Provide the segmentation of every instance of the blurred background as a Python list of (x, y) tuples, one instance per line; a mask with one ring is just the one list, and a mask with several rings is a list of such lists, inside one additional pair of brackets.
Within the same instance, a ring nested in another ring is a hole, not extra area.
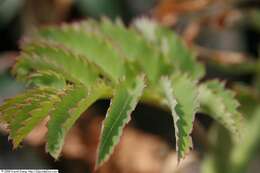
[[(241, 112), (246, 113), (252, 111), (254, 105), (259, 105), (260, 99), (260, 78), (258, 57), (260, 52), (260, 0), (255, 0), (0, 0), (0, 104), (5, 99), (22, 91), (25, 87), (22, 83), (16, 82), (12, 76), (10, 70), (19, 52), (19, 41), (39, 27), (53, 24), (58, 25), (65, 22), (74, 22), (89, 18), (94, 18), (98, 19), (104, 15), (112, 19), (120, 18), (129, 26), (134, 19), (145, 16), (158, 21), (163, 25), (169, 26), (183, 38), (187, 45), (195, 50), (199, 60), (206, 65), (207, 73), (205, 79), (218, 78), (226, 81), (228, 87), (235, 90), (238, 98), (241, 102)], [(112, 157), (98, 172), (104, 173), (201, 173), (205, 156), (214, 150), (207, 136), (214, 136), (214, 121), (206, 116), (197, 114), (192, 135), (194, 140), (194, 149), (178, 167), (175, 151), (175, 143), (172, 119), (170, 113), (150, 106), (140, 104), (132, 116), (133, 120), (127, 127), (120, 143)], [(46, 130), (45, 123), (40, 124), (28, 137), (19, 150), (12, 150), (12, 145), (2, 127), (0, 137), (0, 168), (51, 168), (58, 169), (63, 173), (70, 173), (93, 172), (93, 169), (101, 122), (108, 106), (109, 101), (99, 101), (81, 118), (67, 137), (62, 156), (59, 161), (55, 161), (44, 152), (44, 137)], [(255, 173), (260, 172), (260, 156), (257, 147), (255, 156), (250, 160), (248, 172)], [(216, 135), (213, 140), (217, 141), (222, 139)]]

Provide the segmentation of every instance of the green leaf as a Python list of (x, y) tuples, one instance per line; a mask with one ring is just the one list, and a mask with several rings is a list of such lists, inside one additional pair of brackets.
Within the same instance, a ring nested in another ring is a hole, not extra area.
[(214, 124), (210, 129), (207, 136), (205, 136), (209, 139), (210, 143), (210, 149), (205, 156), (202, 163), (201, 170), (202, 173), (231, 173), (230, 160), (230, 156), (231, 150), (234, 146), (232, 140), (231, 133), (225, 128), (223, 128), (223, 126), (219, 124)]
[(230, 130), (233, 134), (232, 136), (235, 140), (239, 139), (241, 131), (243, 128), (243, 118), (241, 114), (237, 111), (239, 104), (235, 98), (234, 97), (234, 93), (231, 91), (224, 88), (224, 84), (219, 82), (215, 80), (211, 81), (209, 81), (199, 86), (199, 99), (201, 106), (201, 110), (202, 112), (210, 115), (214, 119), (220, 123), (226, 128)]
[(59, 43), (64, 46), (68, 49), (77, 54), (82, 56), (92, 62), (96, 64), (109, 76), (111, 80), (115, 82), (124, 75), (124, 63), (123, 59), (109, 42), (108, 40), (101, 36), (94, 30), (93, 26), (77, 23), (71, 25), (63, 25), (61, 28), (51, 27), (40, 30), (39, 34), (42, 39), (52, 40), (51, 41)]
[[(21, 119), (17, 117), (15, 120), (11, 125), (11, 127), (10, 136), (13, 141), (14, 148), (16, 148), (20, 143), (33, 129), (35, 127), (46, 117), (47, 117), (50, 110), (52, 109), (55, 102), (54, 100), (58, 101), (59, 99), (55, 97), (53, 97), (49, 99), (53, 101), (49, 101), (49, 100), (39, 102), (38, 105), (40, 107), (36, 108), (35, 108), (29, 112), (25, 113), (27, 114), (22, 114), (19, 116), (26, 115), (26, 118), (23, 118), (23, 120), (19, 120)], [(25, 108), (22, 110), (26, 110)]]
[(176, 141), (176, 148), (178, 155), (178, 160), (182, 159), (189, 151), (192, 146), (192, 140), (190, 136), (193, 127), (193, 123), (197, 109), (198, 109), (199, 103), (197, 99), (198, 93), (196, 87), (196, 83), (185, 75), (176, 74), (175, 76), (174, 74), (170, 80), (166, 77), (162, 78), (161, 83), (162, 90), (168, 105), (171, 110), (174, 122), (175, 133)]
[(242, 135), (237, 143), (232, 142), (232, 136), (230, 136), (231, 133), (224, 128), (218, 128), (218, 132), (217, 136), (211, 133), (210, 132), (210, 137), (215, 137), (213, 143), (214, 147), (211, 151), (210, 157), (207, 157), (203, 165), (203, 173), (208, 173), (211, 168), (211, 173), (217, 173), (221, 172), (226, 173), (243, 173), (248, 172), (248, 168), (253, 159), (257, 157), (258, 150), (260, 142), (260, 134), (259, 136), (260, 128), (259, 124), (260, 122), (260, 108), (258, 107), (251, 116), (250, 120), (246, 121), (244, 125), (243, 131), (243, 135)]
[(205, 72), (203, 65), (196, 61), (196, 58), (193, 51), (187, 48), (187, 47), (181, 38), (169, 28), (164, 27), (160, 25), (154, 21), (146, 18), (142, 18), (137, 20), (133, 24), (136, 29), (142, 33), (144, 37), (154, 44), (154, 47), (160, 47), (161, 50), (167, 59), (169, 63), (172, 63), (176, 69), (182, 71), (180, 72), (186, 73), (194, 79), (198, 79), (204, 76)]
[(66, 91), (64, 96), (62, 97), (62, 101), (56, 104), (54, 110), (50, 114), (50, 120), (48, 124), (48, 131), (47, 138), (46, 151), (49, 152), (56, 160), (59, 156), (64, 143), (64, 139), (67, 133), (73, 125), (83, 112), (97, 100), (104, 97), (109, 92), (109, 88), (102, 83), (98, 83), (87, 89), (87, 88), (80, 86), (71, 87)]
[(19, 59), (13, 70), (18, 76), (18, 78), (26, 80), (29, 73), (34, 70), (41, 71), (51, 70), (64, 76), (68, 80), (75, 83), (80, 83), (88, 85), (96, 81), (100, 73), (100, 69), (96, 65), (84, 58), (80, 56), (75, 54), (59, 45), (48, 42), (39, 41), (37, 42), (30, 42), (25, 44), (23, 48), (23, 53)]
[(143, 72), (145, 72), (150, 82), (155, 83), (157, 82), (161, 74), (167, 71), (167, 67), (162, 58), (159, 50), (155, 49), (152, 45), (143, 38), (141, 34), (130, 28), (126, 28), (122, 23), (122, 22), (118, 20), (117, 23), (113, 23), (107, 19), (104, 18), (101, 23), (100, 29), (104, 34), (110, 38), (111, 42), (117, 50), (121, 53), (131, 62), (135, 61), (139, 65)]
[(144, 76), (139, 76), (136, 80), (130, 81), (126, 80), (120, 84), (116, 90), (110, 106), (105, 119), (102, 126), (101, 136), (99, 145), (98, 150), (98, 156), (96, 166), (97, 167), (103, 164), (109, 157), (118, 143), (124, 127), (130, 120), (130, 114), (135, 108), (143, 92), (145, 85)]
[(227, 172), (236, 173), (242, 173), (247, 172), (247, 169), (250, 164), (249, 164), (257, 155), (260, 142), (260, 133), (259, 135), (260, 129), (260, 125), (259, 127), (260, 121), (260, 107), (258, 107), (254, 112), (251, 118), (248, 122), (245, 123), (245, 128), (243, 129), (243, 133), (242, 137), (238, 143), (236, 143), (236, 145), (232, 147), (231, 154), (231, 162), (230, 169), (227, 169)]
[(29, 90), (25, 93), (24, 93), (6, 101), (0, 108), (1, 118), (1, 122), (7, 123), (10, 129), (10, 137), (13, 141), (14, 148), (16, 148), (20, 143), (29, 133), (29, 132), (45, 118), (55, 102), (59, 101), (59, 98), (55, 94), (55, 90), (50, 88), (36, 88), (38, 89)]
[(37, 97), (41, 98), (42, 97), (46, 97), (45, 95), (53, 94), (53, 91), (49, 88), (43, 87), (45, 88), (40, 88), (32, 89), (28, 90), (23, 93), (19, 94), (16, 96), (12, 98), (7, 99), (0, 107), (0, 112), (2, 116), (1, 117), (1, 121), (5, 123), (9, 123), (13, 120), (16, 115), (17, 114), (11, 114), (17, 112), (22, 111), (22, 108), (27, 105), (29, 105), (31, 104), (33, 99), (39, 100), (37, 98)]

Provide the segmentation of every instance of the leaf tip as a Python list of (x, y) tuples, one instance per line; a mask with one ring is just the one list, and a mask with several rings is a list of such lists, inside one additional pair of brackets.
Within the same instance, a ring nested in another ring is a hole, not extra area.
[(50, 148), (49, 143), (48, 145), (48, 141), (45, 146), (45, 151), (51, 155), (54, 159), (56, 161), (58, 161), (60, 156), (61, 150), (56, 150), (58, 149), (55, 150)]

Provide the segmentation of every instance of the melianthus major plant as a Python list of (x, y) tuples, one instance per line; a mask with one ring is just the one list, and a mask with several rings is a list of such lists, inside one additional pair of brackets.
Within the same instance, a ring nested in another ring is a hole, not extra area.
[(237, 110), (238, 103), (234, 98), (233, 92), (224, 88), (224, 84), (216, 80), (207, 81), (202, 83), (197, 83), (204, 75), (204, 66), (196, 61), (193, 51), (187, 48), (181, 39), (170, 29), (148, 19), (143, 18), (136, 20), (128, 29), (120, 21), (112, 22), (106, 19), (100, 21), (90, 20), (72, 24), (67, 24), (57, 27), (48, 27), (40, 29), (37, 33), (22, 42), (22, 50), (13, 70), (18, 80), (26, 82), (29, 87), (24, 93), (8, 100), (0, 107), (1, 123), (7, 123), (15, 149), (34, 127), (49, 115), (46, 149), (56, 160), (60, 155), (66, 134), (83, 112), (87, 110), (93, 103), (100, 99), (108, 99), (112, 100), (102, 127), (96, 165), (99, 166), (107, 160), (118, 142), (124, 127), (130, 120), (130, 115), (139, 101), (159, 106), (171, 110), (174, 123), (176, 142), (176, 148), (179, 160), (183, 158), (192, 146), (191, 134), (195, 113), (199, 111), (210, 116), (220, 123), (230, 131), (234, 142), (239, 137), (241, 128), (242, 116)]

